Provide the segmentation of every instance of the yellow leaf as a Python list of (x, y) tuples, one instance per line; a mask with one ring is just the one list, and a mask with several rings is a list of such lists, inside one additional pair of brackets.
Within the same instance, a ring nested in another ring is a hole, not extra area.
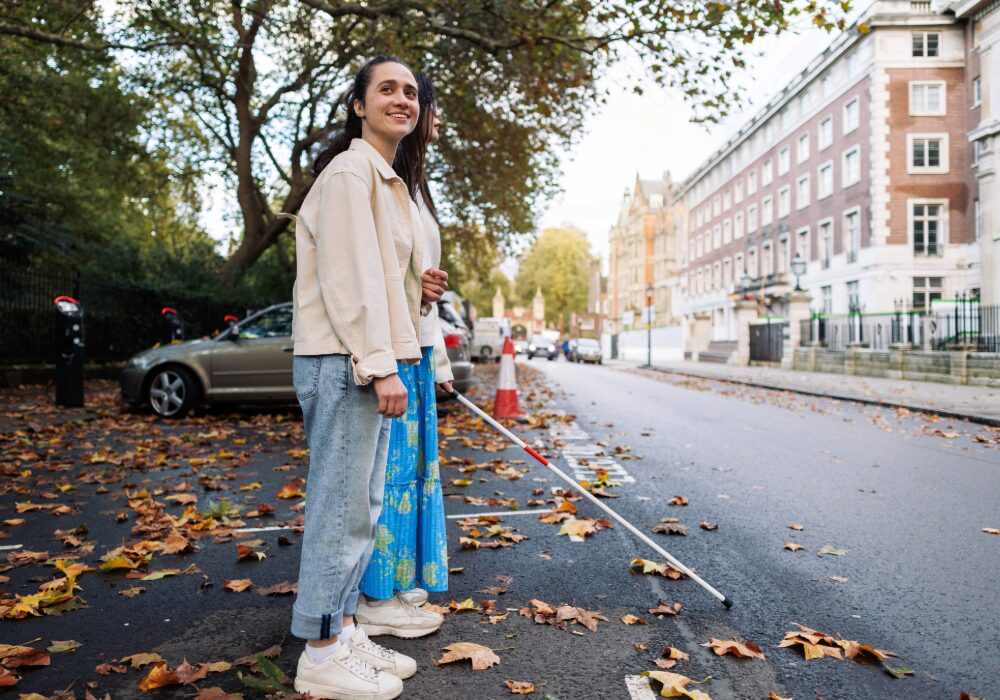
[(448, 607), (456, 612), (469, 611), (478, 611), (479, 608), (471, 597), (459, 603), (452, 600)]
[(249, 579), (238, 579), (236, 580), (225, 580), (224, 584), (224, 588), (234, 592), (243, 592), (252, 587), (252, 581)]
[(154, 666), (140, 684), (140, 689), (144, 691), (148, 691), (168, 686), (180, 684), (180, 680), (174, 671), (169, 670), (165, 662), (160, 662)]
[(628, 614), (621, 618), (622, 622), (627, 625), (648, 625), (647, 621), (634, 615)]
[(446, 653), (433, 663), (440, 665), (462, 660), (470, 660), (472, 664), (472, 671), (485, 670), (500, 663), (500, 658), (489, 648), (478, 644), (466, 642), (458, 642), (444, 647)]
[(533, 684), (529, 682), (506, 680), (505, 684), (510, 690), (512, 694), (517, 694), (522, 695), (534, 693), (535, 688)]
[(795, 552), (804, 549), (801, 545), (794, 543), (789, 542), (784, 545), (784, 549)]
[(140, 668), (143, 666), (163, 661), (162, 657), (157, 653), (141, 653), (124, 657), (119, 659), (119, 663), (129, 663), (134, 668)]
[(720, 640), (712, 637), (709, 642), (701, 645), (701, 646), (710, 648), (719, 656), (727, 654), (733, 655), (739, 658), (755, 658), (764, 660), (764, 655), (759, 646), (749, 641), (741, 643), (735, 640)]

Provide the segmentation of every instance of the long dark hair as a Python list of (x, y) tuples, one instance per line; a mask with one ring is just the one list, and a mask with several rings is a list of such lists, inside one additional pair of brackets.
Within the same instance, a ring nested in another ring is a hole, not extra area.
[[(353, 102), (358, 101), (364, 104), (365, 96), (371, 81), (371, 76), (375, 66), (385, 63), (392, 62), (397, 63), (409, 69), (408, 65), (398, 57), (380, 54), (372, 58), (361, 67), (355, 76), (352, 86), (345, 98), (347, 116), (344, 126), (333, 134), (326, 147), (318, 155), (313, 164), (313, 175), (318, 176), (323, 169), (332, 161), (335, 156), (348, 149), (353, 139), (362, 137), (362, 121), (355, 111)], [(413, 187), (404, 175), (396, 171), (413, 191)]]
[(411, 197), (416, 199), (418, 191), (436, 223), (441, 224), (429, 188), (426, 167), (426, 159), (429, 142), (429, 134), (435, 115), (436, 94), (432, 83), (424, 73), (418, 73), (414, 76), (417, 82), (420, 113), (416, 128), (402, 140), (396, 154), (393, 166), (398, 175), (407, 183)]

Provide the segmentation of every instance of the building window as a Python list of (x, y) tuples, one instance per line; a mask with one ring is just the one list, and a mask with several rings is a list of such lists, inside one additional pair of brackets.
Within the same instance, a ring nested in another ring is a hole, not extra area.
[(938, 57), (940, 44), (941, 34), (937, 32), (914, 32), (912, 35), (912, 57)]
[(833, 80), (832, 75), (828, 73), (829, 74), (824, 75), (821, 81), (821, 94), (823, 98), (829, 97), (832, 93), (832, 88)]
[(723, 202), (722, 206), (724, 211), (729, 211), (732, 205), (732, 199), (731, 190), (727, 189), (723, 194)]
[(907, 139), (909, 144), (908, 151), (909, 156), (908, 163), (908, 173), (933, 173), (938, 174), (947, 173), (949, 168), (948, 159), (948, 134), (908, 134)]
[(945, 81), (928, 81), (926, 82), (910, 82), (910, 116), (942, 116), (946, 114)]
[(734, 192), (734, 201), (736, 205), (742, 202), (744, 198), (744, 185), (743, 180), (740, 180), (735, 183)]
[(831, 161), (819, 167), (818, 171), (817, 194), (817, 200), (825, 199), (833, 194), (833, 165)]
[(786, 217), (790, 214), (790, 186), (785, 186), (778, 190), (778, 219)]
[(807, 133), (800, 135), (798, 140), (797, 155), (797, 163), (800, 164), (809, 159), (810, 155), (810, 135)]
[(859, 284), (858, 281), (847, 281), (847, 294), (848, 308), (860, 308)]
[(761, 205), (761, 226), (767, 226), (773, 223), (773, 197), (769, 196), (763, 199)]
[(797, 181), (796, 207), (800, 210), (808, 206), (809, 207), (811, 195), (809, 175), (803, 175)]
[(785, 146), (779, 151), (778, 160), (778, 175), (785, 175), (790, 169), (790, 146)]
[(773, 245), (769, 242), (762, 245), (761, 256), (761, 272), (762, 276), (767, 277), (773, 274)]
[(723, 274), (724, 284), (728, 286), (733, 283), (733, 274), (732, 261), (730, 258), (726, 258), (723, 262)]
[(845, 214), (844, 219), (844, 246), (846, 253), (847, 262), (852, 263), (857, 262), (860, 246), (860, 213), (856, 210)]
[(713, 267), (713, 271), (712, 280), (713, 288), (720, 288), (722, 285), (722, 281), (721, 277), (722, 273), (721, 268), (721, 263), (716, 262)]
[(734, 239), (742, 238), (745, 232), (744, 221), (744, 214), (741, 212), (737, 212), (734, 217)]
[(689, 243), (689, 258), (691, 261), (695, 260), (697, 256), (696, 253), (696, 245), (695, 240), (692, 239)]
[(942, 204), (920, 203), (913, 203), (911, 218), (913, 248), (915, 254), (928, 255), (940, 255), (943, 251), (943, 208)]
[(757, 191), (757, 173), (755, 169), (754, 171), (750, 172), (748, 176), (747, 189), (747, 196), (753, 196)]
[(761, 182), (762, 186), (770, 185), (773, 180), (773, 162), (771, 158), (765, 161), (762, 167), (761, 176)]
[(832, 145), (833, 135), (833, 124), (832, 117), (828, 117), (820, 122), (818, 129), (818, 140), (817, 146), (819, 151), (825, 150), (827, 148)]
[(786, 234), (779, 239), (778, 247), (777, 268), (777, 272), (784, 273), (788, 271), (790, 259), (790, 252), (789, 239)]
[(848, 187), (860, 182), (860, 148), (856, 146), (844, 152), (843, 156), (842, 171), (842, 187)]
[(832, 314), (832, 286), (824, 286), (821, 291), (822, 293), (822, 313), (827, 314)]
[(851, 132), (858, 128), (860, 124), (859, 103), (859, 98), (855, 97), (844, 105), (843, 112), (843, 133), (846, 134)]
[(757, 248), (753, 247), (748, 250), (747, 257), (747, 274), (752, 278), (756, 279), (758, 276), (757, 253)]
[(743, 254), (736, 254), (734, 257), (734, 275), (742, 277), (742, 275), (746, 274), (746, 269), (744, 265), (744, 259)]
[(747, 232), (752, 233), (756, 231), (758, 226), (758, 209), (756, 205), (751, 205), (747, 211)]
[(810, 248), (809, 243), (810, 241), (809, 228), (805, 227), (797, 231), (796, 254), (800, 255), (802, 259), (808, 262), (810, 259)]
[(981, 81), (980, 76), (976, 76), (972, 82), (973, 101), (972, 106), (977, 107), (981, 105), (982, 97)]
[(721, 225), (715, 225), (713, 229), (712, 236), (712, 250), (717, 249), (721, 246), (722, 238)]
[(828, 220), (819, 224), (818, 229), (818, 234), (820, 250), (820, 261), (822, 269), (829, 269), (834, 252), (833, 237), (833, 222)]
[(721, 212), (721, 197), (718, 195), (714, 195), (712, 203), (712, 216), (718, 216)]
[(697, 244), (696, 251), (696, 258), (700, 258), (704, 253), (704, 240), (702, 235), (699, 235), (696, 240)]
[(943, 278), (939, 277), (913, 277), (913, 290), (912, 301), (914, 310), (920, 310), (929, 311), (932, 306), (932, 301), (943, 299)]

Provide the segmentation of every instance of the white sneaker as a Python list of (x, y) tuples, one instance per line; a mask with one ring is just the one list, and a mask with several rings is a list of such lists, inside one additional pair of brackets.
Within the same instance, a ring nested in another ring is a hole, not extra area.
[(400, 591), (396, 594), (403, 600), (412, 605), (418, 607), (424, 604), (429, 599), (428, 591), (420, 588), (416, 588), (406, 591)]
[(370, 640), (362, 628), (356, 627), (351, 643), (352, 649), (360, 658), (373, 667), (402, 679), (410, 678), (417, 672), (417, 662), (412, 658), (396, 651), (384, 647)]
[(407, 639), (421, 637), (437, 631), (443, 624), (445, 618), (441, 614), (415, 607), (395, 594), (392, 598), (380, 605), (372, 605), (362, 596), (355, 616), (356, 622), (370, 636), (389, 635)]
[(312, 663), (305, 651), (300, 655), (294, 685), (295, 690), (300, 693), (308, 693), (317, 698), (326, 698), (334, 700), (393, 700), (401, 695), (403, 687), (402, 679), (389, 673), (379, 671), (368, 663), (348, 645), (343, 645), (329, 658), (317, 664)]

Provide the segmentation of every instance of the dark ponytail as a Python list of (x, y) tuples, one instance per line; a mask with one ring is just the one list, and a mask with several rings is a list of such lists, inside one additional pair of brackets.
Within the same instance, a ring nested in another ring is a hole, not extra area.
[(426, 169), (426, 160), (430, 127), (435, 117), (436, 94), (432, 83), (422, 72), (414, 75), (417, 82), (420, 113), (416, 128), (401, 141), (393, 165), (395, 171), (407, 184), (411, 196), (414, 200), (419, 191), (427, 208), (436, 222), (440, 225), (437, 212), (430, 193)]
[(370, 84), (373, 70), (376, 66), (383, 63), (394, 62), (408, 68), (407, 64), (397, 57), (386, 55), (377, 55), (362, 66), (355, 76), (352, 86), (345, 99), (347, 116), (344, 126), (333, 134), (327, 146), (318, 155), (313, 164), (313, 175), (318, 176), (325, 167), (338, 155), (349, 148), (352, 140), (362, 136), (362, 121), (354, 109), (354, 101), (360, 101), (363, 105), (367, 90)]

